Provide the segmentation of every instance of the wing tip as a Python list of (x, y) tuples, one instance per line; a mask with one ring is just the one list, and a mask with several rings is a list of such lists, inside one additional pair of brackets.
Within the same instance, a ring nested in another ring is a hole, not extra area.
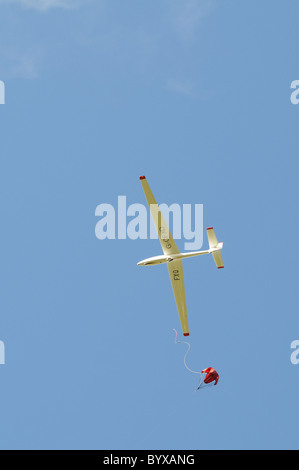
[(146, 178), (144, 175), (142, 176), (140, 176), (140, 180), (145, 180)]
[(189, 333), (183, 333), (184, 336), (189, 336)]
[(220, 269), (224, 268), (224, 266), (218, 266), (218, 269)]
[(213, 230), (213, 227), (209, 227), (205, 230)]

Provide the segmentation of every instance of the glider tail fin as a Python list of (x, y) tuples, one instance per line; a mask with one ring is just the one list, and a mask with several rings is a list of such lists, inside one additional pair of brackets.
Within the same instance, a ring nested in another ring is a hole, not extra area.
[(222, 246), (223, 248), (223, 243), (221, 242), (219, 243), (215, 234), (213, 227), (209, 227), (208, 229), (207, 227), (207, 233), (209, 245), (210, 250), (214, 259), (216, 265), (218, 269), (223, 268), (224, 268), (221, 252)]

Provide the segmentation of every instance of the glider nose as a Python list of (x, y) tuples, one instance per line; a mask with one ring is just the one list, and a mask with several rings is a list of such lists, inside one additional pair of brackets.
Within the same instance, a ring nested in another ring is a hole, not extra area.
[(143, 261), (141, 261), (137, 263), (137, 266), (144, 266), (147, 264)]

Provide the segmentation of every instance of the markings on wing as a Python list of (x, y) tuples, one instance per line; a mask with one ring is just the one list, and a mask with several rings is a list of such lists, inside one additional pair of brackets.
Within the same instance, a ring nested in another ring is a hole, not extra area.
[(181, 279), (180, 274), (180, 270), (178, 269), (173, 269), (172, 272), (174, 281), (180, 281)]
[[(172, 246), (172, 244), (170, 238), (166, 238), (169, 237), (169, 232), (170, 234), (168, 227), (162, 226), (160, 224), (159, 229), (159, 231), (161, 235), (160, 237), (161, 243), (164, 243), (165, 247), (165, 251), (167, 250), (171, 250)], [(161, 213), (159, 209), (160, 215)]]

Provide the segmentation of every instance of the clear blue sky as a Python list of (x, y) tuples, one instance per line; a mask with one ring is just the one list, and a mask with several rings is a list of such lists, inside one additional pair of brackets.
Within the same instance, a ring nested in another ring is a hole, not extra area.
[[(6, 84), (6, 104), (0, 106), (1, 138), (1, 259), (0, 338), (6, 345), (6, 366), (0, 366), (0, 449), (78, 448), (83, 449), (194, 449), (299, 448), (298, 417), (299, 367), (291, 364), (291, 341), (299, 339), (298, 316), (298, 137), (299, 107), (290, 103), (290, 83), (298, 78), (299, 4), (297, 0), (227, 1), (158, 0), (148, 2), (115, 0), (64, 1), (0, 0), (0, 79)], [(213, 365), (220, 374), (219, 386), (194, 394), (197, 378), (183, 367), (184, 344), (175, 346), (172, 328), (180, 328), (177, 312), (166, 267), (140, 268), (136, 264), (139, 260), (162, 252), (158, 240), (99, 241), (95, 236), (95, 207), (102, 202), (116, 204), (118, 195), (126, 195), (129, 203), (146, 203), (138, 177), (145, 173), (158, 202), (204, 204), (204, 226), (214, 226), (223, 245), (224, 270), (217, 271), (210, 257), (189, 259), (184, 265), (191, 348), (188, 364), (196, 370)]]

